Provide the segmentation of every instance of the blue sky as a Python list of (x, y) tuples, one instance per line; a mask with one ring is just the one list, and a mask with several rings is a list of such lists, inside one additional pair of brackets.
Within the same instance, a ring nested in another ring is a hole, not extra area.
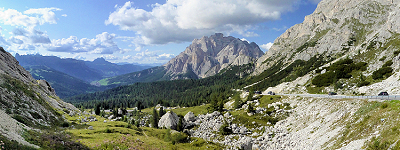
[(52, 55), (64, 58), (72, 58), (92, 61), (100, 56), (111, 62), (123, 62), (149, 64), (154, 63), (165, 63), (183, 51), (190, 45), (193, 39), (209, 36), (217, 32), (226, 35), (257, 43), (265, 52), (275, 39), (293, 25), (303, 22), (305, 16), (311, 14), (320, 0), (192, 0), (135, 0), (130, 1), (122, 0), (44, 0), (40, 1), (24, 0), (6, 0), (1, 2), (0, 11), (0, 45), (13, 54), (31, 54)]

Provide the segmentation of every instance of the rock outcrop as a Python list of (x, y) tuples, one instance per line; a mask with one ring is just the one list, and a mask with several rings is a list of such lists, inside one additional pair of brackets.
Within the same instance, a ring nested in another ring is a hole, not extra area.
[(174, 112), (170, 111), (169, 111), (161, 117), (158, 123), (158, 127), (161, 128), (165, 127), (166, 128), (171, 129), (175, 129), (173, 130), (177, 129), (177, 126), (179, 121), (179, 117)]
[[(56, 111), (63, 111), (67, 113), (81, 112), (72, 105), (64, 102), (58, 98), (50, 84), (44, 80), (35, 80), (18, 62), (11, 54), (7, 52), (0, 46), (0, 107), (1, 111), (0, 116), (2, 120), (0, 123), (0, 132), (4, 136), (12, 140), (16, 140), (22, 144), (32, 146), (31, 144), (27, 144), (21, 136), (23, 129), (27, 129), (47, 126), (51, 126), (55, 124), (59, 124), (64, 121), (61, 115)], [(18, 121), (20, 123), (14, 123)]]
[(200, 39), (195, 39), (190, 46), (187, 47), (185, 51), (181, 53), (177, 56), (164, 65), (167, 71), (167, 74), (171, 75), (173, 79), (189, 77), (193, 77), (202, 78), (210, 76), (217, 74), (220, 70), (225, 68), (231, 65), (240, 65), (247, 64), (254, 61), (263, 55), (263, 53), (255, 42), (249, 43), (233, 37), (232, 36), (224, 37), (222, 33), (217, 33), (209, 37), (205, 36)]

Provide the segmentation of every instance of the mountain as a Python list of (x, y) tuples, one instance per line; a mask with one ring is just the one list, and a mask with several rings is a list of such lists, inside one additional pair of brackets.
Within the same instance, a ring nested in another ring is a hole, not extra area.
[(10, 140), (13, 140), (21, 144), (38, 148), (38, 146), (26, 142), (22, 135), (25, 137), (29, 135), (28, 131), (34, 128), (38, 129), (56, 127), (64, 123), (64, 120), (60, 112), (67, 111), (72, 113), (81, 112), (70, 104), (64, 102), (57, 97), (54, 90), (46, 80), (35, 80), (18, 62), (11, 54), (7, 52), (0, 46), (0, 123), (0, 129), (1, 137), (3, 136)]
[(119, 65), (111, 63), (107, 61), (103, 58), (99, 58), (91, 62), (89, 61), (76, 60), (70, 58), (64, 59), (54, 56), (30, 55), (22, 55), (16, 54), (15, 57), (20, 63), (22, 67), (37, 66), (44, 66), (66, 74), (84, 81), (89, 82), (96, 81), (105, 78), (128, 73), (139, 71), (150, 67), (147, 66), (131, 65), (132, 64)]
[(257, 44), (253, 42), (249, 44), (247, 41), (243, 41), (239, 39), (235, 38), (231, 36), (225, 37), (221, 33), (217, 33), (209, 37), (205, 36), (200, 39), (193, 40), (191, 45), (187, 47), (184, 51), (164, 65), (168, 75), (175, 76), (172, 78), (179, 78), (179, 75), (186, 74), (194, 74), (192, 75), (199, 78), (203, 78), (217, 74), (220, 70), (225, 68), (231, 65), (241, 65), (251, 63), (264, 54), (260, 49)]
[(239, 66), (255, 62), (260, 57), (264, 54), (255, 42), (250, 43), (231, 36), (225, 37), (221, 33), (217, 33), (209, 37), (205, 36), (200, 39), (194, 39), (191, 45), (187, 47), (184, 51), (164, 65), (159, 67), (155, 67), (141, 71), (114, 77), (104, 79), (98, 82), (102, 85), (123, 85), (132, 84), (138, 82), (147, 82), (167, 80), (186, 79), (196, 79), (209, 77), (217, 74), (222, 70), (230, 66)]
[[(257, 60), (255, 70), (252, 76), (260, 76), (256, 82), (260, 81), (260, 85), (254, 87), (269, 87), (262, 83), (268, 80), (267, 72), (278, 70), (271, 74), (283, 74), (281, 70), (293, 70), (292, 74), (288, 73), (279, 81), (283, 82), (299, 80), (298, 85), (308, 87), (312, 87), (311, 81), (317, 76), (326, 76), (331, 75), (333, 71), (329, 71), (329, 66), (334, 63), (348, 58), (355, 63), (362, 62), (367, 63), (366, 70), (351, 72), (346, 73), (349, 78), (339, 78), (327, 86), (321, 91), (334, 90), (338, 90), (344, 93), (362, 93), (374, 95), (381, 90), (394, 90), (396, 86), (374, 88), (372, 84), (388, 80), (398, 82), (388, 77), (393, 73), (393, 78), (397, 78), (398, 74), (399, 66), (400, 30), (400, 21), (397, 19), (400, 17), (399, 0), (324, 0), (319, 3), (317, 8), (312, 14), (305, 17), (304, 22), (293, 26), (275, 40), (273, 45), (267, 53)], [(312, 67), (307, 73), (299, 73), (300, 76), (293, 76), (296, 78), (288, 79), (293, 73)], [(383, 74), (383, 78), (375, 78), (374, 74), (376, 75)], [(299, 62), (305, 64), (294, 66)], [(284, 86), (289, 89), (294, 87)], [(302, 90), (302, 92), (308, 92), (308, 90)], [(307, 68), (302, 67), (307, 64)]]
[(46, 80), (55, 90), (57, 94), (60, 98), (64, 98), (76, 95), (87, 93), (91, 93), (102, 90), (106, 89), (106, 87), (100, 87), (92, 85), (84, 81), (66, 74), (45, 66), (26, 66), (25, 69), (31, 73), (33, 77), (37, 80)]

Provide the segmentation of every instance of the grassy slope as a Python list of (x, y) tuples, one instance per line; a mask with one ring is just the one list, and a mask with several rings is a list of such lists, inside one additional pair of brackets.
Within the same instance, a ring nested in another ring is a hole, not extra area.
[[(164, 141), (164, 136), (168, 130), (164, 129), (156, 129), (147, 127), (143, 127), (137, 128), (137, 127), (128, 125), (128, 123), (119, 121), (114, 121), (112, 122), (108, 121), (105, 123), (103, 122), (105, 119), (99, 116), (95, 116), (100, 120), (95, 122), (91, 122), (86, 125), (75, 124), (76, 129), (68, 129), (67, 131), (72, 135), (75, 140), (80, 142), (89, 147), (95, 149), (113, 149), (118, 147), (122, 149), (134, 148), (139, 149), (181, 149), (185, 150), (196, 149), (220, 149), (219, 146), (212, 143), (206, 142), (204, 140), (196, 138), (191, 138), (197, 142), (187, 143), (179, 143), (174, 145), (170, 142)], [(77, 117), (66, 117), (71, 122), (77, 122), (79, 118)], [(89, 126), (93, 126), (94, 130), (88, 130), (87, 127)], [(105, 133), (108, 128), (110, 133)]]

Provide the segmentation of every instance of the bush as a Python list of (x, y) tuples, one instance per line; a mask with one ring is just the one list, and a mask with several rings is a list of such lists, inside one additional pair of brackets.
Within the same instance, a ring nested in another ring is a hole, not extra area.
[(384, 61), (386, 58), (386, 56), (383, 56), (383, 57), (378, 60), (380, 61)]
[(62, 127), (69, 127), (70, 126), (68, 122), (63, 122), (62, 125)]
[(336, 80), (335, 73), (331, 71), (329, 71), (323, 74), (321, 74), (317, 76), (312, 80), (312, 84), (317, 86), (318, 87), (328, 86), (334, 82)]
[(225, 123), (219, 128), (219, 132), (223, 135), (228, 135), (232, 134), (232, 129), (229, 128), (229, 124), (227, 122), (223, 122)]
[(358, 83), (357, 86), (358, 87), (366, 86), (370, 84), (370, 82), (368, 81), (362, 81)]
[(389, 67), (393, 64), (392, 60), (390, 60), (386, 62), (382, 67)]
[(388, 107), (389, 106), (388, 103), (382, 103), (381, 108), (384, 109)]
[(395, 51), (393, 52), (394, 56), (397, 56), (400, 52), (400, 50)]
[(188, 136), (186, 134), (182, 133), (174, 133), (176, 134), (172, 134), (172, 141), (171, 139), (172, 144), (181, 143), (183, 143), (187, 142)]
[(372, 77), (374, 80), (386, 78), (392, 75), (393, 69), (390, 67), (383, 67), (373, 72)]
[(104, 133), (112, 133), (112, 131), (107, 127), (104, 131)]

